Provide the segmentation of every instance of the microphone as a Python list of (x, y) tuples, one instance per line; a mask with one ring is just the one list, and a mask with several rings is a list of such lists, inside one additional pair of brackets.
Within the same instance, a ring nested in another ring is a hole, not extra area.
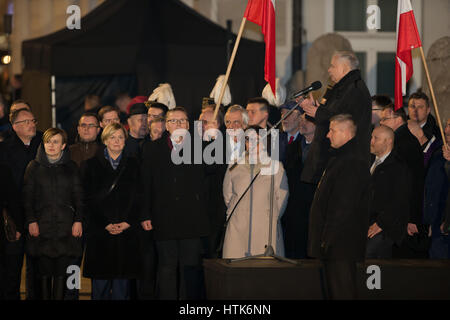
[(319, 81), (315, 81), (308, 87), (304, 89), (299, 91), (292, 96), (293, 99), (297, 98), (300, 96), (302, 96), (308, 94), (309, 92), (317, 90), (321, 88), (322, 86), (321, 82)]

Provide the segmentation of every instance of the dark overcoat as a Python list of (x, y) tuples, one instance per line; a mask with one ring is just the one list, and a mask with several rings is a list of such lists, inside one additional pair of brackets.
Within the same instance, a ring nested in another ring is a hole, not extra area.
[(350, 114), (357, 125), (357, 132), (355, 138), (357, 145), (355, 151), (359, 152), (366, 161), (369, 167), (370, 155), (371, 123), (371, 96), (362, 78), (359, 70), (353, 70), (341, 79), (326, 95), (327, 99), (325, 104), (321, 104), (317, 110), (314, 120), (316, 127), (314, 138), (307, 156), (304, 169), (302, 173), (302, 180), (309, 183), (313, 183), (317, 184), (320, 179), (330, 157), (330, 143), (326, 136), (329, 130), (330, 119), (334, 116), (340, 114)]
[(406, 165), (395, 153), (391, 152), (384, 162), (376, 167), (371, 177), (370, 208), (370, 225), (376, 222), (377, 224), (390, 239), (399, 244), (406, 235), (406, 228), (409, 217), (411, 202), (411, 175)]
[(324, 259), (361, 260), (365, 258), (365, 253), (369, 220), (369, 194), (370, 174), (365, 160), (360, 157), (356, 151), (357, 146), (354, 138), (338, 149), (333, 149), (333, 156), (329, 161), (325, 171), (316, 190), (310, 213), (308, 245), (308, 254), (312, 257)]
[(26, 246), (29, 254), (40, 257), (44, 256), (54, 258), (65, 256), (71, 256), (76, 257), (81, 255), (81, 239), (72, 236), (72, 227), (75, 222), (82, 222), (83, 214), (83, 189), (77, 166), (70, 158), (70, 151), (64, 151), (62, 157), (58, 162), (51, 164), (46, 156), (43, 143), (39, 148), (35, 159), (28, 164), (25, 173), (23, 191), (23, 202), (26, 220), (25, 225), (27, 229), (30, 223), (38, 222), (40, 236), (27, 238)]
[(393, 151), (405, 162), (410, 171), (412, 182), (412, 199), (410, 209), (409, 221), (408, 222), (416, 224), (422, 224), (424, 185), (425, 173), (423, 152), (422, 152), (420, 144), (417, 139), (409, 130), (407, 124), (404, 124), (395, 131), (395, 139)]
[[(142, 163), (143, 203), (141, 214), (141, 220), (151, 219), (155, 240), (168, 240), (197, 238), (209, 235), (210, 225), (207, 211), (208, 195), (205, 165), (190, 163), (175, 164), (171, 159), (172, 145), (168, 132), (164, 132), (162, 138), (144, 145)], [(195, 155), (192, 150), (191, 156)]]
[[(141, 271), (140, 251), (138, 237), (138, 211), (133, 204), (140, 203), (139, 182), (139, 164), (137, 159), (133, 157), (128, 157), (123, 153), (116, 171), (105, 157), (104, 148), (100, 148), (95, 156), (82, 164), (84, 168), (84, 184), (87, 196), (87, 238), (84, 269), (84, 276), (97, 279), (132, 279), (137, 278)], [(127, 222), (131, 227), (117, 235), (112, 235), (105, 229), (106, 225)], [(117, 176), (120, 175), (114, 189), (108, 193)]]

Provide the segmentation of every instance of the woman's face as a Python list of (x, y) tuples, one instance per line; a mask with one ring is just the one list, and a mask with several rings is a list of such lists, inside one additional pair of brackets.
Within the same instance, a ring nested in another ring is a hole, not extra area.
[(52, 159), (56, 159), (60, 156), (66, 145), (67, 144), (63, 144), (63, 139), (61, 135), (57, 134), (52, 137), (46, 142), (44, 144), (44, 148), (46, 153), (48, 157)]
[(121, 153), (125, 145), (125, 136), (122, 130), (116, 130), (105, 142), (105, 144), (109, 152), (117, 153)]

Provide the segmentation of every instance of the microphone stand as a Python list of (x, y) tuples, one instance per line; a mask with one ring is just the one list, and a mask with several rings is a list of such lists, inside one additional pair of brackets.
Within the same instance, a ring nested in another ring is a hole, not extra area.
[[(271, 173), (270, 196), (270, 205), (269, 226), (268, 243), (265, 248), (265, 252), (262, 254), (233, 259), (227, 259), (227, 263), (242, 261), (253, 259), (262, 258), (273, 258), (282, 261), (297, 265), (301, 264), (301, 262), (297, 261), (277, 255), (276, 255), (272, 245), (273, 219), (273, 215), (274, 181), (274, 166), (271, 160)], [(285, 119), (294, 111), (305, 98), (303, 96), (292, 109), (283, 116), (270, 130), (271, 131), (276, 129), (281, 123)], [(263, 138), (264, 139), (271, 133), (267, 133)]]

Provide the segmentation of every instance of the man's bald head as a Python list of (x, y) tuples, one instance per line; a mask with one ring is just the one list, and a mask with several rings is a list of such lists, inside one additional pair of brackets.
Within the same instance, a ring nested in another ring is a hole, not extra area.
[(388, 153), (392, 151), (394, 144), (395, 138), (394, 131), (389, 127), (381, 125), (374, 129), (372, 133), (371, 143), (370, 147), (371, 153), (379, 157), (381, 157)]

